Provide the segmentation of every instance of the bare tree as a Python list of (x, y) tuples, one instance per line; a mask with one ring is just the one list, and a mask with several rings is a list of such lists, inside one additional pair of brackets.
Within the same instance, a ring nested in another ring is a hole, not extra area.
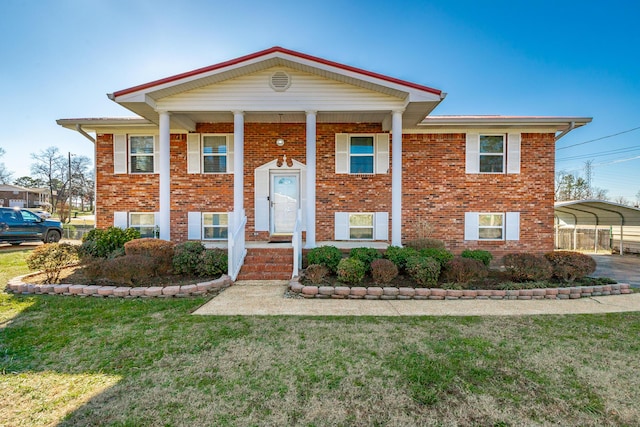
[(623, 196), (619, 196), (614, 199), (614, 202), (623, 205), (631, 205), (631, 203)]
[(52, 207), (52, 212), (57, 212), (59, 203), (67, 198), (67, 192), (68, 174), (65, 159), (57, 147), (49, 147), (36, 154), (32, 153), (31, 157), (35, 162), (31, 164), (31, 174), (37, 179), (41, 179), (49, 190)]
[[(0, 184), (8, 184), (10, 183), (13, 176), (13, 173), (7, 169), (7, 168), (3, 161), (1, 164), (0, 162)], [(6, 152), (5, 151), (4, 149), (0, 147), (0, 158), (4, 156)]]

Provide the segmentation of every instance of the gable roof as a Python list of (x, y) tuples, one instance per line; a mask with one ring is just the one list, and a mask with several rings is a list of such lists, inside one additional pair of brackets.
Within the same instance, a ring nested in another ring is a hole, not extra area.
[(281, 58), (289, 63), (293, 62), (297, 59), (306, 61), (310, 63), (315, 63), (319, 66), (331, 67), (344, 72), (360, 75), (366, 79), (375, 79), (397, 85), (404, 86), (418, 90), (431, 93), (444, 99), (444, 94), (440, 90), (376, 73), (355, 67), (343, 64), (295, 51), (276, 46), (271, 48), (240, 57), (227, 61), (190, 71), (117, 91), (109, 95), (110, 99), (115, 99), (131, 93), (142, 91), (146, 91), (153, 88), (164, 87), (168, 84), (175, 84), (193, 78), (202, 78), (229, 68), (235, 68), (240, 67), (244, 64), (254, 63), (257, 60), (264, 60), (270, 58)]
[[(346, 65), (276, 46), (265, 50), (202, 68), (135, 86), (108, 94), (109, 98), (153, 123), (158, 123), (157, 103), (165, 102), (173, 97), (215, 86), (234, 79), (256, 74), (275, 67), (280, 67), (315, 76), (320, 79), (356, 88), (364, 93), (377, 94), (393, 101), (394, 108), (404, 109), (403, 120), (404, 124), (415, 126), (438, 105), (446, 95), (440, 90)], [(380, 105), (368, 107), (367, 102), (358, 104), (355, 99), (350, 111), (360, 109), (362, 117), (351, 117), (349, 121), (382, 121)], [(171, 116), (172, 124), (188, 127), (203, 118), (197, 114), (199, 105), (191, 111), (178, 111), (179, 117)], [(324, 105), (318, 108), (319, 114), (317, 121), (335, 121), (335, 112), (344, 112), (342, 108), (326, 109)], [(261, 121), (277, 121), (277, 115), (269, 117), (248, 117), (247, 122), (255, 119)], [(304, 121), (304, 109), (315, 109), (291, 105), (294, 111), (300, 110), (300, 115), (296, 120)], [(229, 117), (219, 114), (214, 117), (210, 117), (208, 121), (228, 121)], [(341, 102), (349, 97), (338, 97)], [(255, 113), (248, 108), (245, 112)]]

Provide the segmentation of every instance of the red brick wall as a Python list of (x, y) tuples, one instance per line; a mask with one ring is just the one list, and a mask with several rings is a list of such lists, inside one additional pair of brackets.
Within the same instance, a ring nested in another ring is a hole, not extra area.
[[(423, 234), (427, 226), (432, 228), (431, 236), (445, 241), (447, 248), (457, 253), (466, 248), (490, 250), (496, 257), (508, 252), (523, 251), (538, 253), (553, 250), (554, 154), (554, 134), (526, 134), (521, 135), (521, 174), (465, 174), (465, 134), (403, 135), (403, 240)], [(520, 240), (499, 242), (464, 241), (464, 212), (520, 212)]]
[[(403, 241), (424, 234), (427, 223), (432, 236), (445, 241), (449, 249), (459, 252), (465, 248), (489, 249), (497, 255), (512, 251), (544, 252), (553, 249), (554, 134), (522, 134), (521, 174), (471, 175), (465, 174), (465, 134), (409, 134), (403, 136)], [(334, 239), (334, 212), (391, 212), (391, 174), (353, 176), (345, 174), (335, 174), (335, 133), (370, 133), (381, 132), (380, 124), (332, 124), (318, 123), (317, 128), (317, 186), (316, 237), (318, 241)], [(187, 237), (187, 211), (229, 211), (233, 209), (233, 174), (187, 174), (186, 155), (186, 135), (171, 135), (171, 209), (172, 239), (183, 242)], [(158, 200), (158, 175), (113, 175), (113, 135), (97, 135), (97, 225), (102, 228), (113, 224), (113, 211), (156, 211)], [(254, 168), (286, 155), (288, 159), (305, 163), (305, 123), (245, 123), (244, 202), (248, 219), (247, 240), (264, 240), (269, 236), (265, 231), (254, 235)], [(520, 242), (464, 242), (464, 212), (520, 212)], [(201, 123), (196, 127), (199, 133), (233, 133), (233, 123)], [(279, 137), (285, 138), (285, 145), (279, 148), (274, 141)]]

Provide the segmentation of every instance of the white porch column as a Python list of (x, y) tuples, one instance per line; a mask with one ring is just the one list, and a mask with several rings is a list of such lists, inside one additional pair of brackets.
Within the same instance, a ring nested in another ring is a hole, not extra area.
[(241, 213), (244, 208), (244, 171), (243, 167), (244, 163), (244, 111), (233, 111), (234, 117), (234, 206), (233, 208), (237, 215), (242, 215)]
[(159, 212), (158, 216), (159, 238), (165, 240), (170, 240), (170, 147), (170, 113), (166, 111), (159, 111), (159, 157)]
[(391, 243), (395, 246), (402, 246), (402, 153), (402, 117), (403, 111), (393, 111), (392, 114), (392, 216), (392, 236)]
[(311, 249), (316, 247), (316, 111), (306, 111), (306, 162), (307, 166), (306, 173), (306, 206), (302, 208), (306, 210), (306, 239), (305, 248)]

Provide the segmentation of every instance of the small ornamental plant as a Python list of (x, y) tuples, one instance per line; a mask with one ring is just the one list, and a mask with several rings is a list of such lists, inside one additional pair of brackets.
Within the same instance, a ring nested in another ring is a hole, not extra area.
[(391, 261), (387, 259), (375, 259), (371, 264), (371, 275), (375, 283), (379, 285), (386, 285), (391, 283), (398, 275), (398, 269), (396, 265)]
[(320, 264), (326, 266), (332, 273), (336, 273), (339, 262), (343, 259), (342, 253), (337, 247), (333, 246), (320, 246), (309, 251), (307, 255), (307, 261), (308, 265), (316, 264)]
[(329, 272), (329, 270), (326, 266), (319, 264), (312, 264), (307, 267), (304, 272), (304, 278), (313, 284), (317, 285), (322, 283)]
[(545, 258), (551, 263), (554, 277), (563, 280), (568, 283), (584, 277), (594, 272), (596, 268), (596, 263), (594, 259), (587, 255), (576, 252), (566, 251), (556, 251), (545, 254)]
[(514, 253), (503, 256), (503, 262), (505, 269), (511, 280), (515, 282), (536, 281), (545, 281), (551, 278), (553, 274), (553, 270), (551, 264), (544, 256), (527, 253)]
[(407, 260), (411, 257), (418, 256), (418, 251), (413, 248), (407, 247), (389, 246), (386, 250), (383, 257), (393, 262), (398, 268), (399, 272), (406, 272), (406, 268)]
[(356, 285), (361, 284), (363, 280), (365, 275), (365, 267), (363, 262), (359, 260), (352, 258), (343, 258), (339, 263), (337, 268), (337, 272), (338, 280), (346, 284), (352, 285)]
[(77, 247), (66, 243), (47, 243), (34, 249), (26, 258), (27, 265), (30, 270), (42, 270), (45, 275), (45, 279), (46, 283), (57, 283), (63, 268), (72, 264), (78, 261), (78, 254)]
[(415, 280), (418, 285), (422, 287), (436, 286), (441, 271), (440, 264), (435, 259), (428, 257), (414, 256), (407, 259), (406, 264), (406, 269), (413, 280)]
[(362, 247), (360, 248), (353, 248), (350, 252), (349, 257), (357, 259), (363, 262), (365, 266), (366, 272), (371, 272), (371, 263), (377, 259), (382, 258), (382, 256), (378, 250), (371, 248)]
[(465, 249), (460, 255), (464, 258), (475, 259), (482, 262), (485, 266), (489, 266), (492, 259), (493, 259), (493, 255), (489, 251), (476, 249), (477, 250), (473, 250)]
[(448, 282), (453, 282), (461, 284), (467, 284), (471, 281), (487, 277), (488, 271), (485, 265), (480, 261), (476, 259), (459, 257), (456, 257), (448, 262), (443, 273), (444, 279)]

